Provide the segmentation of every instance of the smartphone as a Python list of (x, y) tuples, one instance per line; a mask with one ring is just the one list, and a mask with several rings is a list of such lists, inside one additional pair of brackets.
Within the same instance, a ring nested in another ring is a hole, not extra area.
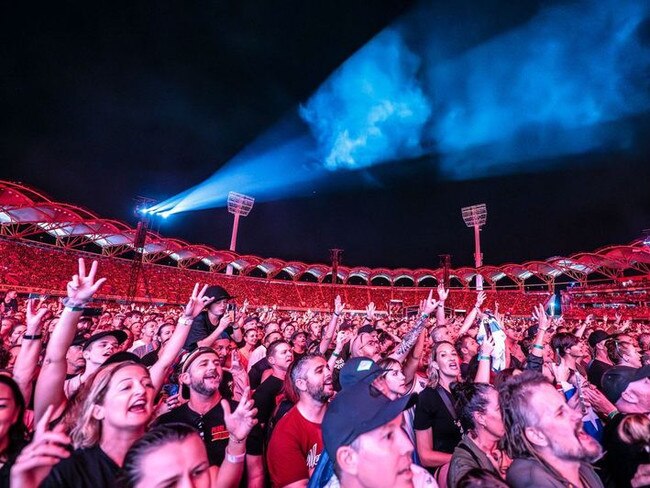
[(179, 385), (177, 384), (164, 384), (162, 390), (164, 394), (165, 394), (169, 397), (178, 394), (179, 390)]
[(236, 310), (236, 304), (234, 303), (228, 303), (226, 309), (226, 310), (228, 313), (233, 312)]
[(87, 317), (96, 317), (100, 316), (103, 312), (103, 308), (84, 308), (83, 313), (82, 311), (82, 316)]

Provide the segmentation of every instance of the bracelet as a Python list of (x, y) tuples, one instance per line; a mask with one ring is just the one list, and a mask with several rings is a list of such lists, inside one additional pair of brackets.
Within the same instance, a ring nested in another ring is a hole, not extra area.
[(341, 356), (338, 354), (340, 353), (338, 353), (335, 351), (333, 351), (332, 354), (332, 356), (337, 357)]
[(422, 313), (421, 315), (421, 319), (424, 320), (428, 319), (430, 316), (430, 315), (426, 313)]
[(87, 300), (79, 302), (74, 302), (68, 297), (66, 297), (62, 302), (65, 308), (67, 308), (72, 311), (75, 312), (79, 312), (84, 310), (84, 306), (90, 301), (88, 300)]
[(42, 338), (44, 336), (41, 334), (36, 334), (32, 335), (24, 334), (22, 337), (23, 340), (38, 340)]
[(245, 458), (246, 454), (246, 453), (235, 455), (229, 453), (228, 449), (226, 449), (225, 452), (225, 460), (231, 463), (237, 464), (243, 462)]
[(543, 350), (544, 348), (544, 346), (539, 344), (534, 344), (532, 347), (536, 349)]
[(483, 355), (479, 355), (478, 358), (479, 361), (484, 360), (489, 360), (492, 358), (489, 356)]
[(616, 409), (613, 410), (613, 411), (607, 414), (607, 418), (611, 421), (615, 416), (619, 414), (619, 411)]
[(334, 315), (338, 317), (339, 315), (340, 317), (340, 314), (336, 312), (333, 312)]
[(229, 434), (229, 439), (233, 441), (234, 443), (239, 444), (243, 443), (246, 439), (247, 438), (241, 439), (237, 439), (233, 434)]

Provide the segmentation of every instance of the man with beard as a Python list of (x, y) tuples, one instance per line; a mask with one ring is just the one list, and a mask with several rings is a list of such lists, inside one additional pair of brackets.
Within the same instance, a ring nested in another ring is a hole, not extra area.
[(83, 356), (83, 349), (82, 347), (85, 341), (84, 336), (77, 336), (69, 348), (66, 354), (66, 379), (69, 379), (82, 373), (85, 366), (85, 360)]
[(506, 451), (513, 461), (507, 473), (506, 480), (511, 488), (527, 488), (539, 486), (554, 488), (568, 487), (598, 488), (603, 486), (591, 465), (602, 453), (601, 447), (596, 440), (584, 432), (581, 412), (573, 409), (566, 403), (564, 396), (539, 373), (528, 371), (512, 378), (502, 385), (499, 392), (501, 408), (506, 432), (505, 441)]
[[(220, 466), (226, 455), (226, 447), (229, 441), (229, 436), (224, 419), (224, 411), (221, 404), (222, 398), (219, 388), (223, 373), (219, 357), (213, 349), (205, 347), (200, 347), (188, 355), (182, 364), (179, 379), (181, 383), (181, 396), (189, 401), (158, 418), (157, 424), (180, 423), (190, 425), (197, 429), (207, 449), (210, 466)], [(228, 399), (231, 409), (236, 408), (237, 403)], [(231, 439), (235, 443), (244, 443), (245, 439)]]
[(308, 354), (298, 359), (292, 368), (290, 375), (291, 384), (298, 395), (299, 400), (278, 423), (272, 433), (267, 455), (268, 468), (273, 486), (281, 487), (289, 485), (294, 486), (306, 486), (309, 478), (318, 461), (323, 448), (321, 425), (329, 400), (334, 394), (331, 372), (325, 359), (318, 355)]

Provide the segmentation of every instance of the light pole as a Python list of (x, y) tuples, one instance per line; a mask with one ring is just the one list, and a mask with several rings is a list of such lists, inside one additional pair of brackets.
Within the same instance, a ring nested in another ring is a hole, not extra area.
[(483, 279), (478, 269), (482, 266), (482, 260), (483, 256), (480, 247), (480, 235), (481, 227), (486, 223), (487, 215), (487, 209), (485, 204), (478, 204), (471, 206), (462, 208), (461, 211), (463, 219), (467, 227), (474, 227), (475, 247), (475, 267), (477, 268), (476, 285), (477, 290), (483, 290)]
[[(234, 219), (231, 240), (229, 249), (234, 252), (236, 249), (237, 235), (240, 216), (248, 216), (254, 204), (254, 198), (252, 197), (230, 191), (228, 195), (228, 212), (234, 215)], [(232, 275), (233, 272), (232, 265), (228, 265), (226, 272), (227, 275)]]

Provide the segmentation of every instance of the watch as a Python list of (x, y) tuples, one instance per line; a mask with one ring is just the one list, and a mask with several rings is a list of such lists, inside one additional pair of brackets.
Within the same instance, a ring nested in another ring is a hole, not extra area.
[(189, 317), (180, 317), (178, 323), (181, 325), (189, 326), (190, 325), (193, 323), (193, 318)]

